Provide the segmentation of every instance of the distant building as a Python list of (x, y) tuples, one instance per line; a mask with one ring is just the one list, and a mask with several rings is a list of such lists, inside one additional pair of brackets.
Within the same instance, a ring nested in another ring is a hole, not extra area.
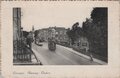
[(34, 33), (35, 31), (34, 26), (32, 26), (32, 32), (31, 30), (32, 33), (32, 37), (34, 41), (34, 35), (35, 37)]
[(55, 27), (56, 33), (56, 39), (58, 42), (59, 43), (65, 43), (63, 44), (68, 43), (68, 41), (69, 39), (67, 34), (66, 33), (67, 31), (68, 30), (63, 27)]
[(48, 39), (48, 28), (46, 28), (38, 30), (38, 36), (39, 40), (43, 41), (47, 41)]
[(52, 37), (56, 37), (55, 38), (58, 43), (63, 43), (68, 42), (68, 37), (66, 33), (67, 31), (68, 30), (63, 27), (50, 27), (48, 28), (41, 29), (40, 28), (39, 33), (38, 35), (39, 39), (46, 41), (48, 41), (48, 38)]

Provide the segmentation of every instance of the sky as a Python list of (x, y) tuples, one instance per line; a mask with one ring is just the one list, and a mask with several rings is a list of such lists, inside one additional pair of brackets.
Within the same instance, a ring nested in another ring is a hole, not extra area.
[(27, 6), (23, 8), (21, 8), (22, 14), (21, 20), (22, 24), (23, 30), (29, 31), (33, 28), (31, 27), (34, 26), (35, 30), (43, 28), (54, 27), (54, 26), (59, 27), (71, 28), (74, 23), (79, 22), (79, 25), (82, 26), (82, 22), (86, 20), (86, 18), (90, 18), (91, 11), (94, 9), (91, 7), (86, 7), (78, 5), (60, 5), (50, 4), (48, 5), (42, 5), (38, 7), (34, 6)]

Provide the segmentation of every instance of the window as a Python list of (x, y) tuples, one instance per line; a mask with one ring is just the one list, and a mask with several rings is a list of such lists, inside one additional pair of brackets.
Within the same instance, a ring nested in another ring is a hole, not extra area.
[(87, 46), (87, 43), (82, 43), (82, 46)]

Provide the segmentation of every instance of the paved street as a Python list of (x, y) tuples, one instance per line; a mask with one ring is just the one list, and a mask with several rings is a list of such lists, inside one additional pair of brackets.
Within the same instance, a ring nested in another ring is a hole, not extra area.
[(100, 64), (95, 62), (90, 62), (90, 60), (83, 57), (71, 51), (65, 47), (58, 45), (57, 45), (56, 50), (57, 51), (53, 52), (48, 49), (48, 44), (47, 43), (43, 43), (42, 42), (43, 46), (39, 46), (33, 43), (32, 45), (32, 49), (33, 51), (36, 55), (39, 60), (40, 61), (41, 61), (43, 65), (95, 65)]

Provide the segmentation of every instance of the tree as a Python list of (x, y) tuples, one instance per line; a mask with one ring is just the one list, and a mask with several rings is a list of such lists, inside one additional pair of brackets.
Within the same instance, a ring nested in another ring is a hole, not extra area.
[(92, 12), (91, 11), (91, 16), (92, 22), (90, 19), (86, 19), (86, 20), (87, 21), (83, 22), (83, 27), (82, 25), (83, 30), (91, 45), (90, 46), (91, 51), (102, 56), (107, 57), (107, 20), (108, 22), (107, 17), (107, 8), (94, 8)]
[(67, 33), (67, 34), (71, 41), (71, 44), (74, 44), (74, 34), (72, 30), (69, 29), (71, 28), (69, 28), (66, 33)]
[(34, 37), (36, 38), (38, 36), (39, 32), (37, 29), (34, 33)]
[(78, 22), (77, 22), (75, 23), (74, 23), (71, 30), (70, 31), (70, 27), (67, 32), (68, 36), (71, 40), (72, 42), (72, 46), (76, 40), (81, 36), (83, 36), (83, 31), (81, 27), (80, 27)]
[(98, 41), (99, 39), (98, 43), (99, 45), (99, 49), (98, 47), (99, 51), (102, 51), (98, 53), (101, 53), (99, 54), (106, 56), (107, 58), (107, 25), (108, 27), (107, 23), (108, 24), (107, 20), (108, 22), (108, 18), (107, 13), (108, 15), (107, 10), (108, 12), (107, 8), (94, 8), (94, 9), (91, 14), (91, 18), (93, 19), (93, 23), (96, 24), (99, 29), (100, 36), (99, 34), (98, 38), (99, 37)]
[(91, 13), (91, 18), (93, 19), (93, 23), (97, 23), (102, 22), (103, 23), (107, 23), (107, 8), (103, 7), (104, 8), (94, 8), (92, 12)]
[(23, 30), (23, 35), (26, 39), (27, 37), (27, 36), (29, 33), (30, 32), (24, 31)]

